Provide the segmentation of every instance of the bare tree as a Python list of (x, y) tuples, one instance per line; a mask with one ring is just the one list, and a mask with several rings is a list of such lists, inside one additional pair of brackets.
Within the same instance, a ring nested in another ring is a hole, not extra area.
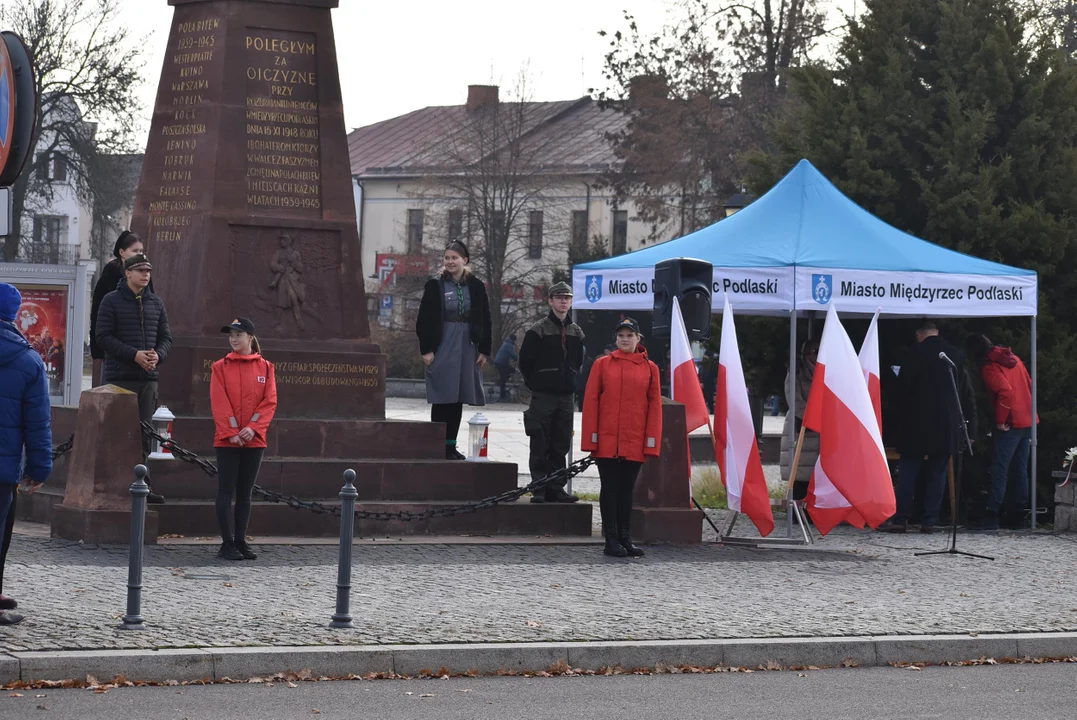
[(58, 155), (80, 200), (92, 205), (99, 194), (112, 192), (113, 179), (101, 157), (107, 154), (132, 151), (139, 112), (135, 91), (142, 81), (143, 60), (140, 47), (132, 41), (128, 27), (120, 21), (118, 0), (5, 0), (0, 6), (0, 25), (21, 35), (31, 55), (39, 101), (34, 138), (36, 152), (13, 187), (13, 232), (4, 240), (3, 259), (12, 261), (29, 239), (21, 237), (23, 213), (34, 210), (34, 201), (46, 205), (51, 202), (55, 189), (50, 180)]
[(605, 89), (592, 90), (603, 104), (629, 114), (628, 123), (608, 136), (622, 162), (603, 179), (619, 197), (636, 196), (640, 219), (651, 226), (653, 239), (673, 231), (684, 234), (722, 218), (724, 200), (739, 189), (743, 171), (738, 159), (745, 151), (759, 148), (765, 141), (766, 122), (781, 101), (781, 89), (789, 70), (804, 62), (817, 42), (830, 32), (825, 26), (825, 0), (744, 0), (713, 7), (704, 0), (682, 0), (679, 20), (650, 35), (643, 32), (632, 15), (625, 13), (626, 30), (599, 33), (611, 39), (605, 62)]
[(451, 129), (429, 151), (421, 197), (447, 210), (455, 208), (461, 223), (457, 231), (446, 224), (445, 243), (458, 231), (469, 245), (473, 267), (486, 284), (490, 300), (495, 341), (534, 319), (534, 289), (547, 287), (556, 272), (568, 266), (570, 211), (564, 198), (568, 181), (565, 165), (551, 162), (559, 136), (553, 132), (541, 132), (541, 125), (552, 120), (560, 104), (532, 102), (529, 98), (527, 76), (523, 71), (507, 102), (493, 96), (479, 106), (466, 109), (452, 123)]

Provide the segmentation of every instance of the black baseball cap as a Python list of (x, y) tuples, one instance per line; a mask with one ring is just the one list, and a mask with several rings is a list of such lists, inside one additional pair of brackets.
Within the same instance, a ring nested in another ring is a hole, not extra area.
[(615, 329), (616, 332), (623, 328), (627, 328), (631, 330), (636, 334), (640, 334), (638, 322), (631, 318), (625, 317), (620, 322)]
[(250, 335), (255, 335), (255, 327), (253, 323), (249, 318), (235, 318), (229, 325), (222, 326), (221, 333), (228, 333), (232, 331), (238, 331), (245, 332)]

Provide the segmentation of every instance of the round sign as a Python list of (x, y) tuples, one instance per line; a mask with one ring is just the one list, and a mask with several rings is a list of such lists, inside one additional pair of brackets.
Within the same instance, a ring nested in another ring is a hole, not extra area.
[[(37, 114), (37, 94), (31, 59), (28, 50), (19, 36), (9, 31), (2, 31), (0, 35), (0, 45), (4, 46), (0, 52), (7, 62), (0, 61), (0, 67), (6, 68), (12, 89), (6, 96), (8, 100), (9, 123), (13, 123), (13, 130), (3, 135), (11, 140), (1, 151), (6, 159), (0, 166), (0, 186), (13, 185), (31, 154), (33, 136)], [(11, 103), (12, 93), (15, 99)]]
[(15, 105), (16, 95), (14, 73), (14, 69), (6, 43), (0, 40), (0, 174), (1, 174), (10, 156), (14, 138), (15, 120)]

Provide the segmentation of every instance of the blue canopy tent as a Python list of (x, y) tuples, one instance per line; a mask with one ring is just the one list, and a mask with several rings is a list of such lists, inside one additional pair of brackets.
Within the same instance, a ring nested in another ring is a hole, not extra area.
[[(1031, 317), (1033, 407), (1036, 411), (1036, 352), (1037, 273), (1012, 267), (952, 251), (915, 237), (885, 223), (846, 197), (807, 160), (802, 160), (766, 194), (736, 214), (684, 237), (612, 258), (574, 266), (573, 283), (578, 309), (651, 310), (653, 306), (653, 273), (656, 263), (673, 258), (697, 258), (714, 266), (713, 310), (719, 312), (727, 295), (735, 313), (790, 315), (790, 376), (795, 375), (797, 314), (826, 310), (833, 302), (842, 313), (872, 314), (879, 308), (884, 316), (975, 317), (1022, 316)], [(1036, 498), (1037, 428), (1032, 426), (1032, 498)]]

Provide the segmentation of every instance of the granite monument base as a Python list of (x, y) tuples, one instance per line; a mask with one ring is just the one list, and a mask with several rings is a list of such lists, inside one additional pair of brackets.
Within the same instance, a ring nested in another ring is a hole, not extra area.
[(698, 544), (702, 541), (703, 512), (691, 507), (688, 440), (684, 405), (667, 398), (662, 398), (663, 432), (661, 456), (649, 458), (642, 468), (635, 487), (632, 533), (633, 539), (648, 543)]
[[(134, 467), (142, 462), (141, 436), (136, 394), (108, 384), (82, 393), (75, 423), (75, 443), (68, 462), (63, 502), (52, 509), (52, 537), (98, 544), (121, 544), (129, 541), (131, 506), (130, 486), (135, 480)], [(155, 544), (157, 536), (157, 516), (148, 511), (146, 525), (146, 544)]]
[[(268, 339), (261, 342), (263, 355), (274, 365), (278, 397), (277, 418), (312, 418), (342, 420), (385, 419), (385, 358), (377, 345), (359, 342), (335, 341), (304, 342)], [(212, 364), (228, 353), (227, 338), (223, 336), (218, 339), (175, 338), (171, 356), (160, 366), (159, 401), (178, 416), (211, 415), (209, 391)]]

